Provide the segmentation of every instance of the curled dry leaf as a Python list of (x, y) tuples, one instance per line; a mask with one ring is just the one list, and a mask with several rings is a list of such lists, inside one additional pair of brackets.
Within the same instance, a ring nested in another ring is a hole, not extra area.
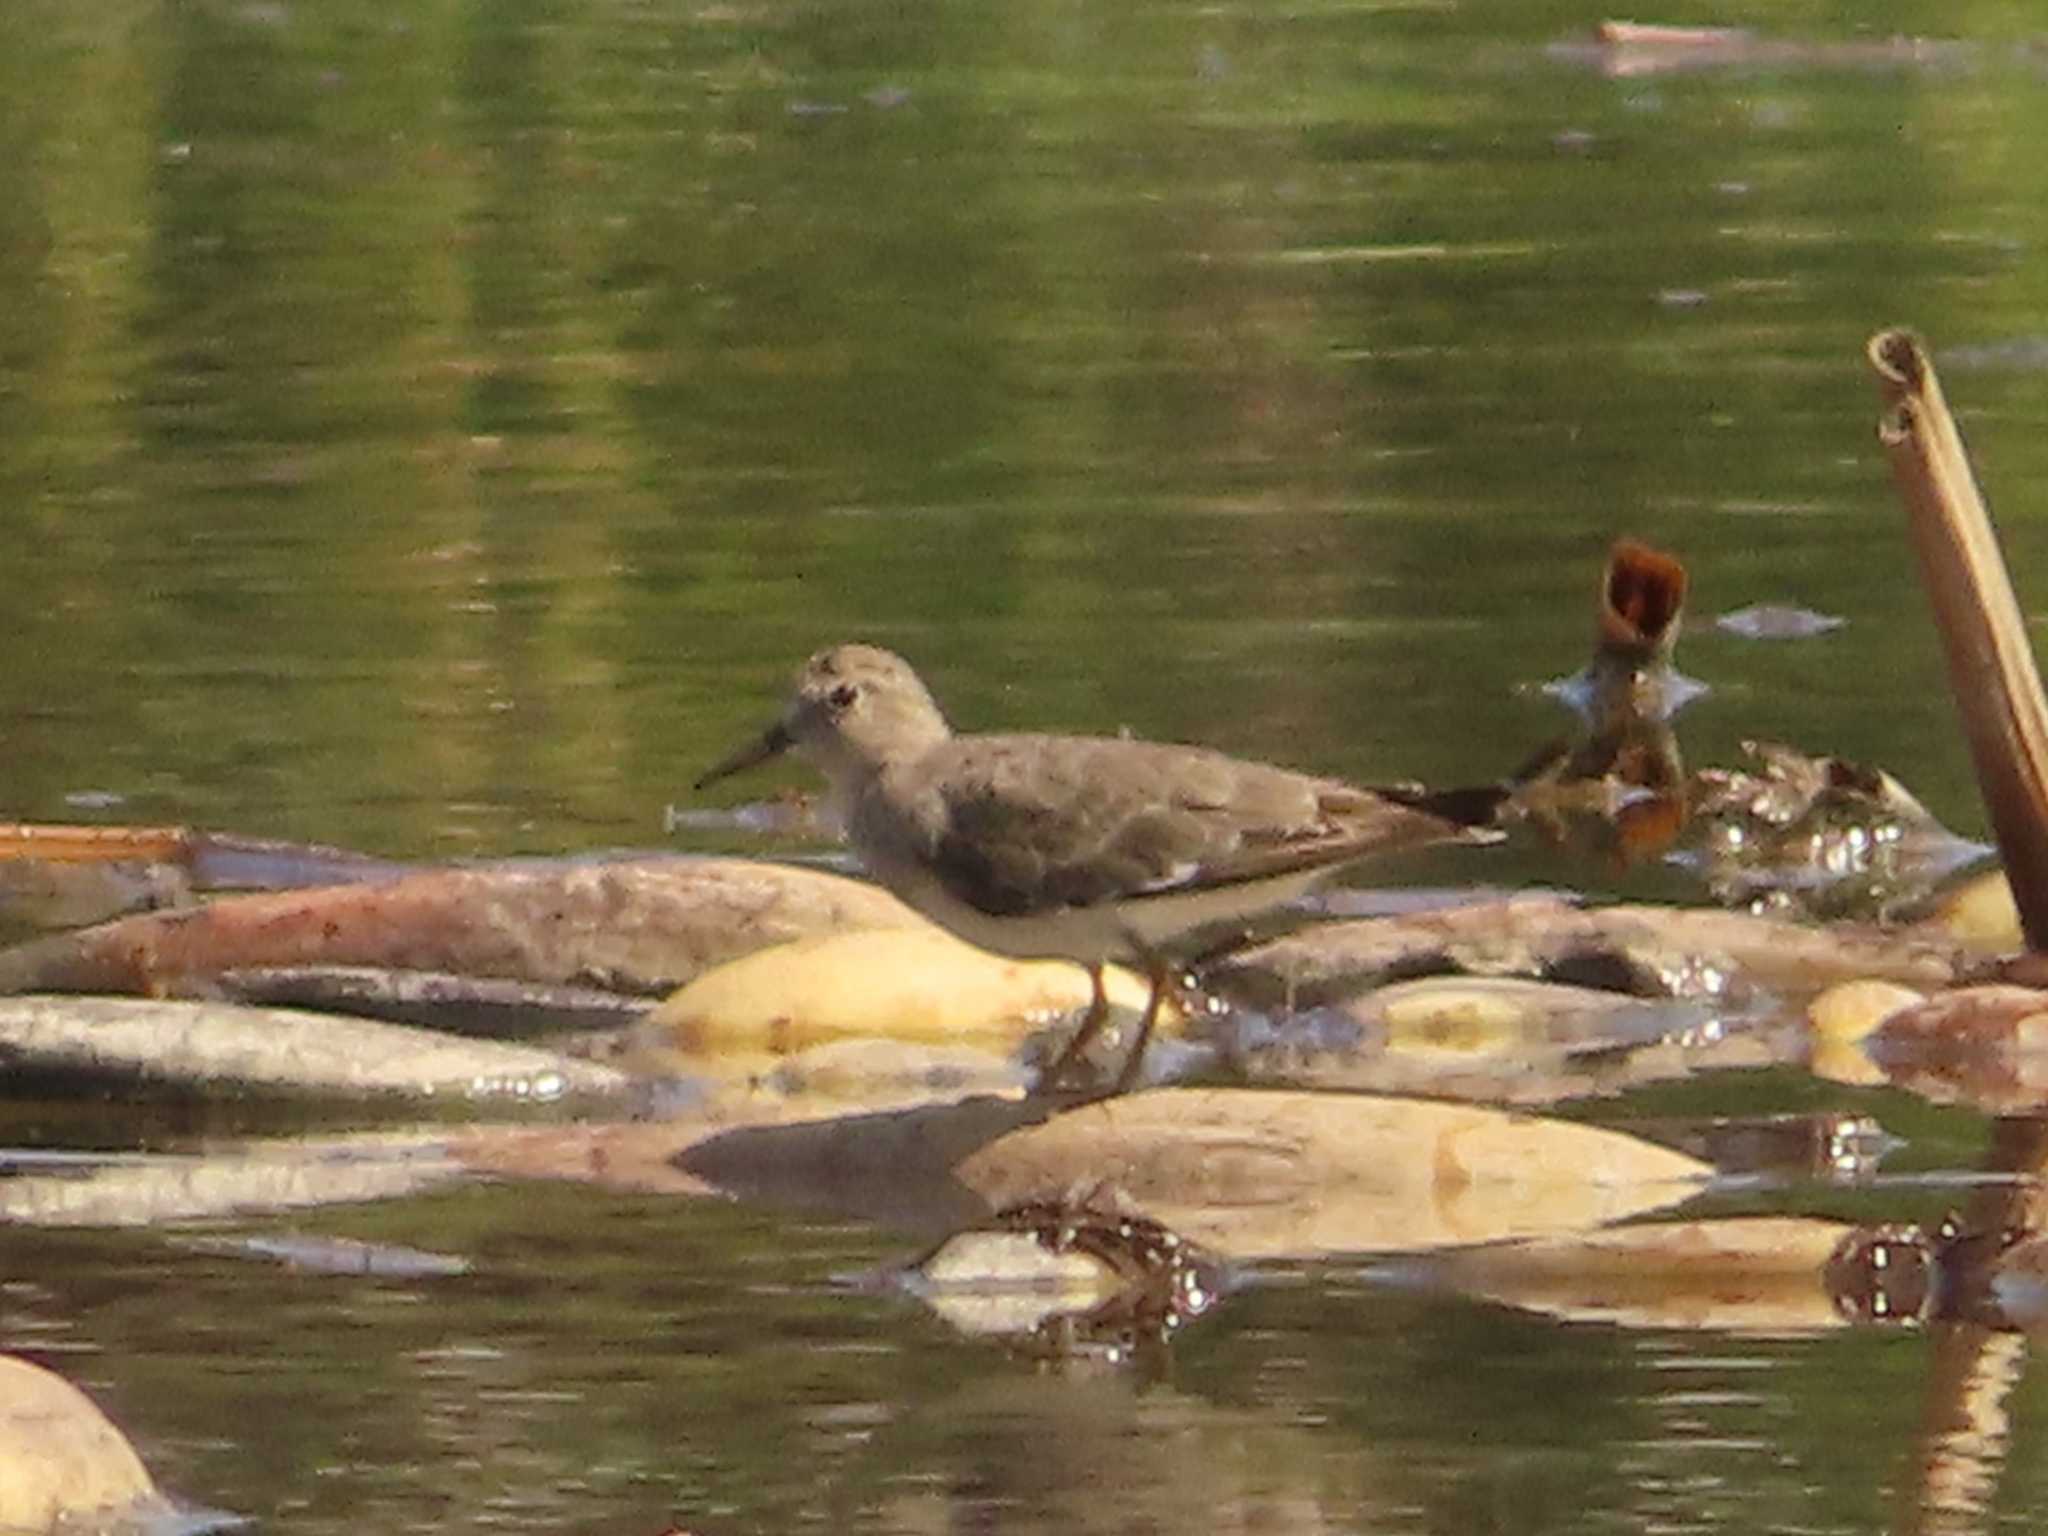
[(999, 1137), (964, 1159), (956, 1170), (961, 1181), (993, 1206), (1004, 1207), (1100, 1183), (1167, 1228), (1230, 1257), (1304, 1256), (1336, 1252), (1405, 1251), (1580, 1230), (1684, 1199), (1710, 1170), (1697, 1160), (1616, 1132), (1492, 1110), (1418, 1100), (1278, 1091), (1166, 1089), (1092, 1104)]
[(1590, 661), (1578, 674), (1545, 685), (1545, 691), (1577, 712), (1595, 738), (1628, 725), (1668, 719), (1705, 688), (1674, 670), (1671, 660), (1681, 625), (1688, 583), (1686, 569), (1676, 557), (1634, 539), (1624, 538), (1613, 544), (1597, 590), (1595, 643)]

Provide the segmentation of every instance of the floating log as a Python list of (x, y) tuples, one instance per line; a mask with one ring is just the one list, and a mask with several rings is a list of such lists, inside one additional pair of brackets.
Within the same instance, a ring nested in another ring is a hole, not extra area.
[(226, 998), (243, 1003), (356, 1015), (426, 1028), (497, 1038), (520, 1037), (626, 1026), (648, 1014), (650, 1000), (594, 987), (359, 966), (286, 966), (227, 970), (215, 977), (218, 991)]
[(1403, 915), (1316, 925), (1224, 957), (1205, 970), (1203, 983), (1228, 999), (1276, 1013), (1342, 1003), (1371, 987), (1410, 977), (1437, 974), (1514, 975), (1600, 986), (1647, 996), (1729, 999), (1757, 987), (1797, 1003), (1838, 982), (1872, 977), (1930, 989), (1954, 981), (1965, 957), (1946, 936), (1846, 925), (1816, 926), (1741, 913), (1636, 905), (1583, 909), (1557, 897), (1533, 895)]
[(1336, 1004), (1275, 1016), (1235, 1011), (1212, 1024), (1228, 1060), (1249, 1082), (1301, 1087), (1359, 1089), (1501, 1103), (1543, 1104), (1604, 1093), (1712, 1067), (1761, 1066), (1792, 1053), (1777, 1037), (1790, 1032), (1724, 1028), (1718, 1005), (1699, 999), (1652, 998), (1511, 976), (1435, 976), (1379, 986)]
[(1641, 1223), (1602, 1232), (1463, 1250), (1423, 1261), (1423, 1272), (1467, 1294), (1566, 1319), (1660, 1329), (1708, 1329), (1718, 1332), (1811, 1332), (1844, 1325), (1825, 1282), (1828, 1265), (1851, 1228), (1842, 1223), (1786, 1217)]
[(135, 911), (189, 905), (201, 891), (283, 889), (393, 878), (407, 870), (406, 865), (342, 849), (195, 831), (181, 826), (141, 827), (0, 822), (0, 924), (29, 931), (76, 927)]
[(881, 888), (820, 871), (752, 860), (656, 856), (614, 861), (536, 861), (420, 872), (386, 882), (222, 898), (200, 908), (132, 916), (74, 934), (48, 936), (0, 953), (0, 992), (89, 992), (191, 997), (216, 993), (222, 973), (259, 967), (362, 966), (599, 987), (632, 995), (666, 994), (711, 966), (765, 946), (820, 932), (922, 922)]
[(76, 1156), (68, 1167), (48, 1173), (17, 1170), (0, 1182), (0, 1223), (46, 1227), (142, 1227), (178, 1221), (404, 1197), (464, 1174), (448, 1153), (445, 1132), (358, 1136), (327, 1142), (301, 1140), (245, 1143), (228, 1152), (198, 1156)]
[(176, 1524), (170, 1504), (161, 1497), (139, 1456), (123, 1434), (82, 1391), (55, 1373), (18, 1357), (0, 1354), (0, 1531), (31, 1533), (169, 1528)]
[(67, 996), (0, 997), (0, 1064), (227, 1090), (261, 1088), (273, 1091), (347, 1097), (398, 1095), (508, 1102), (551, 1101), (569, 1094), (616, 1094), (628, 1080), (610, 1068), (532, 1048), (365, 1020), (210, 1002)]
[(956, 1169), (960, 1181), (997, 1209), (1102, 1185), (1160, 1224), (1229, 1258), (1303, 1257), (1331, 1253), (1403, 1251), (1579, 1231), (1677, 1202), (1695, 1193), (1711, 1170), (1698, 1160), (1621, 1133), (1476, 1107), (1397, 1098), (1255, 1090), (1162, 1089), (1095, 1103), (1002, 1135), (965, 1158)]
[[(644, 1048), (671, 1054), (676, 1064), (689, 1071), (760, 1072), (815, 1046), (863, 1038), (971, 1047), (1007, 1054), (1084, 1014), (1093, 994), (1087, 971), (1071, 962), (1015, 960), (983, 951), (926, 922), (898, 928), (818, 935), (763, 949), (706, 972), (661, 1004), (634, 1034)], [(1150, 983), (1126, 969), (1111, 967), (1104, 979), (1115, 1025), (1134, 1029), (1145, 1007)], [(1184, 1026), (1186, 1012), (1171, 1000), (1162, 1006), (1160, 1034), (1170, 1036)]]

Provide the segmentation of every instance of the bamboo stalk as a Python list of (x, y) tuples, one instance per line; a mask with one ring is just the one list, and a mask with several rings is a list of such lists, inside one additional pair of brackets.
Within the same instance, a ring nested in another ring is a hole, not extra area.
[(2048, 951), (2048, 705), (1993, 526), (1932, 366), (1917, 336), (1894, 328), (1874, 335), (1866, 349), (1885, 403), (1878, 430), (1908, 513), (1909, 529), (1946, 653), (1950, 678), (1978, 779), (2017, 905), (2029, 950)]

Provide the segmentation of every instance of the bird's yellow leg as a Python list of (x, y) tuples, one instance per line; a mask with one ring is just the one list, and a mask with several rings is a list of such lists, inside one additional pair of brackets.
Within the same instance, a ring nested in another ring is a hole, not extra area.
[(1148, 985), (1147, 1001), (1128, 1054), (1112, 1091), (1118, 1095), (1129, 1092), (1140, 1077), (1144, 1055), (1162, 1007), (1165, 994), (1174, 983), (1173, 968), (1163, 957), (1149, 948), (1140, 946), (1139, 951), (1145, 963)]
[(1057, 1091), (1068, 1072), (1100, 1034), (1108, 1022), (1110, 1011), (1103, 963), (1097, 963), (1087, 967), (1091, 982), (1091, 999), (1088, 1009), (1074, 1035), (1047, 1069), (1041, 1073), (1038, 1086), (1043, 1093)]

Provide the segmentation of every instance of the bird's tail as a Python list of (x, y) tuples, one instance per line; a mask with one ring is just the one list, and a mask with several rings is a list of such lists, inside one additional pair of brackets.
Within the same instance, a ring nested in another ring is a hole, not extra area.
[(1416, 783), (1373, 786), (1375, 793), (1395, 803), (1430, 814), (1472, 832), (1502, 835), (1501, 811), (1514, 793), (1514, 784), (1495, 783), (1432, 790)]

